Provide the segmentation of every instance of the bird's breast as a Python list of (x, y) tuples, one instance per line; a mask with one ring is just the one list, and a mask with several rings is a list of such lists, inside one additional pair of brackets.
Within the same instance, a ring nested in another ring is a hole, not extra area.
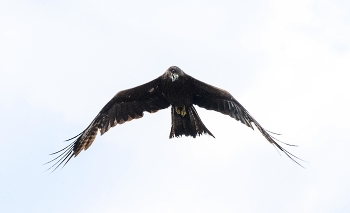
[(176, 82), (171, 82), (164, 85), (163, 92), (164, 97), (173, 105), (176, 106), (188, 106), (193, 104), (193, 95), (192, 90), (189, 85), (183, 82), (178, 82), (174, 81)]

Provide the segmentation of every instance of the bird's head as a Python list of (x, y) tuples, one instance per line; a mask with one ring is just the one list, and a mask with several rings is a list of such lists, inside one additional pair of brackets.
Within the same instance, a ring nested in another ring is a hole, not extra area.
[(170, 78), (172, 81), (173, 82), (179, 78), (180, 77), (184, 75), (184, 73), (181, 69), (176, 66), (172, 66), (168, 68), (166, 72), (167, 76), (170, 77)]

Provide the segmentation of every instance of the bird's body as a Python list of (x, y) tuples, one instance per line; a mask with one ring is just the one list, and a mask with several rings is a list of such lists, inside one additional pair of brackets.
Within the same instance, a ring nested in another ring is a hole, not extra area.
[(118, 92), (101, 110), (88, 127), (78, 135), (68, 140), (76, 139), (72, 143), (63, 149), (52, 154), (61, 154), (50, 162), (57, 160), (57, 162), (49, 168), (55, 167), (55, 169), (63, 163), (66, 164), (73, 156), (76, 157), (81, 151), (89, 148), (99, 131), (103, 134), (116, 125), (129, 121), (143, 117), (143, 112), (146, 111), (152, 113), (171, 106), (171, 112), (172, 124), (169, 138), (182, 136), (182, 135), (195, 137), (204, 134), (214, 135), (205, 127), (193, 105), (216, 111), (232, 117), (253, 129), (253, 123), (266, 139), (284, 153), (295, 162), (296, 157), (279, 145), (274, 137), (269, 134), (249, 113), (231, 94), (224, 90), (210, 85), (200, 81), (186, 74), (178, 67), (172, 65), (164, 74), (150, 82), (136, 87)]

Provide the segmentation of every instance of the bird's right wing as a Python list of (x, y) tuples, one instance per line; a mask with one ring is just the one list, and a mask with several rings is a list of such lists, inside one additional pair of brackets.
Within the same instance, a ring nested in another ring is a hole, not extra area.
[[(233, 118), (249, 127), (253, 129), (253, 123), (265, 138), (272, 144), (288, 156), (288, 157), (301, 166), (302, 165), (295, 160), (300, 159), (282, 147), (277, 141), (279, 141), (273, 136), (269, 133), (275, 134), (277, 133), (270, 132), (262, 127), (238, 101), (227, 91), (208, 84), (191, 77), (192, 84), (194, 96), (193, 99), (193, 103), (208, 110), (214, 110), (223, 114), (228, 115)], [(283, 143), (290, 146), (296, 146), (292, 145)]]
[(160, 86), (161, 77), (160, 77), (152, 81), (134, 88), (129, 89), (118, 92), (101, 110), (88, 127), (83, 132), (72, 138), (67, 140), (67, 141), (75, 139), (73, 142), (63, 149), (51, 154), (60, 154), (56, 158), (48, 162), (48, 163), (56, 161), (49, 169), (55, 167), (56, 170), (63, 162), (63, 167), (73, 156), (75, 157), (83, 150), (88, 149), (93, 142), (99, 130), (101, 135), (108, 131), (112, 127), (116, 126), (118, 124), (123, 124), (124, 122), (143, 117), (143, 112), (146, 111), (152, 113), (170, 106), (170, 103), (164, 99), (162, 94), (159, 88)]

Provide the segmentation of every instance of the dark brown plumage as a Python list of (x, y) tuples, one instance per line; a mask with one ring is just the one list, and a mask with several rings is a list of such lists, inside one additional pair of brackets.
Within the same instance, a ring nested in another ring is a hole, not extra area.
[(209, 110), (213, 110), (230, 116), (240, 122), (253, 129), (253, 123), (266, 139), (284, 153), (295, 162), (300, 165), (294, 158), (298, 158), (286, 150), (277, 143), (277, 139), (270, 135), (230, 93), (222, 89), (210, 85), (200, 81), (186, 74), (178, 67), (172, 65), (163, 75), (152, 81), (134, 88), (118, 92), (101, 110), (86, 129), (76, 136), (66, 141), (75, 139), (71, 144), (59, 151), (51, 154), (60, 154), (55, 158), (47, 163), (57, 160), (49, 169), (54, 168), (58, 168), (61, 164), (66, 165), (73, 156), (75, 157), (83, 150), (90, 148), (99, 130), (102, 135), (112, 127), (125, 122), (143, 117), (144, 110), (150, 113), (166, 108), (171, 105), (171, 113), (172, 121), (171, 130), (169, 138), (178, 137), (183, 135), (195, 137), (204, 134), (214, 135), (205, 127), (193, 105), (194, 104)]

